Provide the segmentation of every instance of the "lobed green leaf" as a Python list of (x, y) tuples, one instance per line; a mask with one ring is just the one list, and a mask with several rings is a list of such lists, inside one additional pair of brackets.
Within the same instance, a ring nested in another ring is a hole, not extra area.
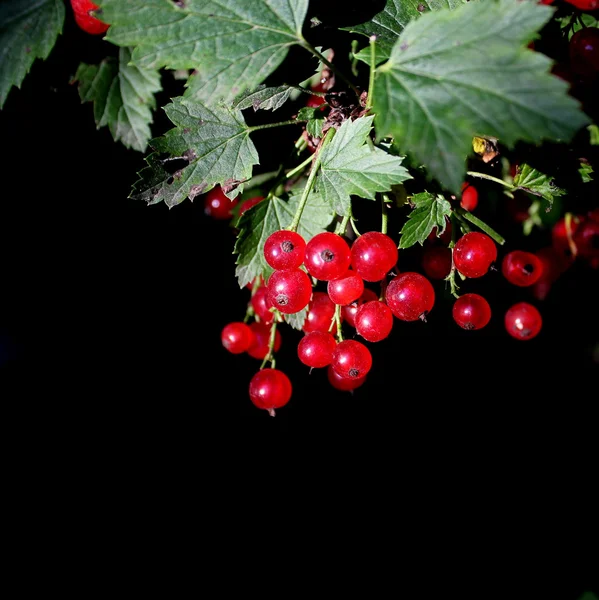
[(473, 136), (493, 136), (508, 148), (521, 141), (537, 144), (547, 140), (567, 143), (590, 120), (576, 99), (569, 95), (568, 83), (550, 73), (552, 61), (546, 56), (525, 46), (549, 20), (555, 9), (550, 6), (516, 0), (494, 0), (487, 2), (471, 2), (454, 9), (427, 13), (407, 25), (393, 47), (389, 61), (377, 68), (374, 97), (375, 127), (378, 139), (392, 136), (404, 153), (408, 153), (425, 166), (429, 177), (437, 179), (449, 192), (459, 195), (465, 174)]
[(81, 63), (72, 81), (77, 83), (82, 102), (94, 102), (94, 116), (98, 129), (107, 125), (114, 140), (122, 142), (126, 147), (142, 152), (146, 151), (151, 135), (150, 125), (153, 120), (153, 111), (156, 106), (155, 94), (162, 89), (159, 71), (152, 69), (142, 69), (130, 63), (131, 51), (126, 48), (120, 48), (118, 63), (111, 58), (104, 59), (99, 65), (89, 65)]
[(35, 60), (39, 58), (45, 60), (49, 55), (62, 31), (65, 15), (65, 5), (63, 0), (13, 0), (0, 4), (0, 109), (2, 109), (9, 93), (13, 86), (20, 88), (24, 79), (29, 72)]

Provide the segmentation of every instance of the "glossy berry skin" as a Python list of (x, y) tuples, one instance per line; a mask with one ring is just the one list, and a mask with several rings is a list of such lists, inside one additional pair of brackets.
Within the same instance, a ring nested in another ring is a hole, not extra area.
[(381, 341), (389, 336), (392, 330), (394, 321), (393, 313), (387, 304), (377, 299), (362, 304), (357, 310), (355, 318), (355, 326), (356, 332), (366, 340), (370, 342), (376, 342)]
[(462, 195), (460, 201), (460, 206), (468, 211), (472, 211), (477, 208), (478, 202), (478, 192), (477, 188), (473, 185), (467, 182), (462, 185)]
[(371, 282), (375, 282), (382, 281), (391, 270), (396, 266), (398, 259), (398, 247), (391, 237), (383, 233), (375, 231), (370, 231), (363, 234), (354, 240), (351, 247), (351, 260), (353, 269), (361, 276), (364, 281)]
[(275, 410), (288, 404), (292, 394), (292, 385), (290, 380), (286, 374), (278, 369), (270, 368), (265, 368), (260, 370), (251, 378), (249, 386), (249, 393), (250, 399), (255, 406), (261, 409), (267, 410), (271, 416), (275, 416)]
[(564, 1), (584, 11), (590, 11), (594, 10), (599, 9), (599, 0), (566, 0)]
[(573, 239), (577, 252), (577, 256), (586, 259), (591, 260), (599, 257), (599, 222), (591, 218), (587, 218), (582, 220), (575, 233)]
[(489, 323), (492, 313), (491, 308), (487, 300), (481, 295), (474, 293), (467, 293), (460, 296), (454, 303), (452, 309), (452, 316), (457, 325), (466, 330), (477, 330), (483, 328)]
[(541, 330), (542, 326), (542, 317), (538, 309), (532, 304), (525, 302), (518, 302), (510, 307), (505, 314), (504, 320), (505, 328), (509, 335), (518, 340), (529, 340), (537, 336)]
[(329, 365), (327, 368), (327, 377), (330, 384), (336, 389), (342, 391), (352, 391), (358, 388), (366, 381), (367, 377), (366, 375), (362, 377), (352, 378), (347, 378), (340, 375)]
[(238, 218), (248, 210), (257, 204), (258, 204), (264, 200), (264, 196), (257, 196), (243, 200), (239, 208)]
[(340, 277), (349, 269), (351, 261), (351, 252), (350, 247), (346, 241), (341, 236), (331, 232), (322, 232), (314, 236), (307, 242), (305, 254), (304, 265), (310, 275), (318, 280), (327, 281)]
[(478, 278), (484, 276), (489, 270), (491, 266), (497, 259), (497, 248), (493, 240), (487, 234), (479, 232), (468, 232), (458, 239), (453, 249), (453, 259), (456, 269), (463, 275), (468, 278)]
[(312, 298), (308, 306), (308, 312), (302, 330), (305, 334), (314, 331), (322, 331), (327, 332), (330, 330), (333, 335), (338, 331), (334, 319), (335, 311), (336, 307), (326, 292), (318, 290), (313, 292)]
[(254, 341), (254, 334), (249, 325), (243, 322), (232, 322), (225, 325), (221, 331), (221, 342), (224, 348), (233, 354), (241, 354), (247, 351)]
[(441, 245), (434, 245), (423, 248), (421, 259), (421, 265), (425, 274), (429, 279), (438, 280), (446, 278), (449, 274), (451, 270), (452, 258), (452, 252), (449, 247)]
[[(254, 340), (246, 352), (252, 357), (261, 360), (265, 358), (268, 353), (271, 330), (271, 326), (264, 323), (255, 321), (249, 324), (250, 327), (254, 336)], [(277, 352), (281, 348), (282, 337), (278, 328), (275, 333), (273, 352)]]
[(395, 317), (403, 321), (415, 321), (419, 319), (423, 320), (433, 307), (435, 300), (435, 291), (430, 281), (424, 276), (416, 272), (403, 272), (390, 281), (385, 291), (385, 300)]
[(327, 292), (330, 298), (335, 304), (345, 306), (350, 304), (360, 298), (364, 290), (364, 281), (356, 272), (350, 269), (342, 277), (328, 281), (327, 288)]
[(303, 264), (305, 255), (306, 243), (303, 237), (295, 231), (282, 230), (278, 230), (269, 235), (264, 244), (264, 257), (267, 263), (274, 269), (279, 270), (299, 268)]
[(525, 287), (535, 284), (540, 278), (543, 271), (543, 263), (540, 258), (531, 252), (519, 250), (513, 250), (504, 256), (501, 267), (502, 273), (506, 280), (512, 284), (521, 287)]
[(270, 310), (272, 306), (268, 297), (268, 290), (265, 286), (261, 286), (255, 291), (250, 300), (250, 303), (255, 315), (259, 318), (260, 321), (270, 325), (274, 320), (274, 313)]
[(225, 195), (220, 186), (216, 186), (209, 191), (205, 196), (204, 201), (204, 211), (206, 215), (217, 220), (230, 220), (233, 216), (233, 210), (238, 203), (238, 199), (236, 198), (232, 200)]
[(76, 23), (85, 32), (92, 35), (99, 35), (107, 31), (110, 25), (103, 22), (96, 17), (93, 12), (98, 9), (98, 5), (88, 0), (71, 0), (71, 5)]
[(354, 379), (366, 376), (372, 367), (372, 355), (366, 345), (356, 340), (347, 339), (337, 343), (333, 355), (331, 365), (335, 372), (342, 377)]
[(314, 331), (303, 336), (298, 344), (298, 358), (304, 364), (312, 368), (321, 368), (329, 365), (332, 361), (334, 351), (337, 343), (333, 335), (327, 332), (318, 331)]
[(343, 321), (348, 323), (351, 327), (355, 327), (355, 315), (362, 304), (372, 300), (378, 300), (377, 294), (372, 290), (366, 287), (359, 299), (341, 308), (341, 314)]
[(570, 39), (569, 44), (569, 49), (570, 67), (576, 73), (583, 76), (592, 76), (599, 72), (599, 28), (595, 27), (585, 27), (575, 32)]
[(312, 295), (312, 281), (305, 271), (301, 269), (275, 270), (270, 277), (267, 284), (268, 296), (268, 301), (283, 314), (292, 314), (297, 312), (308, 306)]

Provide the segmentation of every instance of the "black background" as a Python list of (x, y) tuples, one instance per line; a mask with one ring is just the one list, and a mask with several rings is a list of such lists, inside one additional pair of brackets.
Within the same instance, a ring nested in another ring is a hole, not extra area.
[[(0, 115), (3, 152), (0, 200), (0, 342), (3, 348), (0, 382), (5, 439), (12, 440), (13, 456), (31, 453), (36, 464), (62, 446), (66, 462), (79, 474), (116, 471), (124, 483), (141, 472), (177, 473), (183, 479), (204, 482), (207, 470), (226, 456), (231, 467), (249, 463), (275, 486), (293, 465), (303, 462), (308, 481), (318, 471), (321, 484), (303, 489), (305, 509), (321, 505), (319, 487), (335, 487), (346, 473), (347, 497), (331, 514), (363, 497), (383, 511), (370, 517), (378, 528), (403, 517), (418, 540), (422, 513), (431, 531), (451, 525), (450, 539), (463, 543), (455, 515), (488, 523), (480, 534), (488, 544), (492, 528), (499, 538), (512, 510), (525, 532), (533, 521), (542, 535), (523, 547), (508, 546), (511, 559), (515, 551), (532, 581), (531, 592), (562, 600), (576, 600), (585, 589), (596, 589), (594, 518), (580, 509), (596, 500), (597, 454), (597, 361), (597, 271), (577, 262), (557, 283), (540, 307), (545, 323), (539, 337), (525, 343), (510, 339), (503, 329), (502, 314), (512, 302), (531, 299), (531, 292), (508, 285), (496, 271), (461, 289), (486, 294), (495, 313), (489, 326), (478, 332), (462, 332), (451, 319), (451, 298), (437, 282), (438, 300), (426, 323), (397, 323), (389, 340), (370, 346), (375, 361), (367, 383), (351, 394), (331, 388), (322, 369), (311, 372), (296, 359), (298, 332), (285, 328), (277, 365), (290, 376), (294, 389), (292, 400), (273, 417), (251, 405), (247, 386), (261, 361), (228, 354), (220, 344), (220, 331), (227, 322), (244, 318), (249, 291), (239, 289), (235, 278), (234, 233), (229, 224), (207, 218), (200, 198), (169, 210), (164, 204), (150, 206), (127, 199), (144, 157), (114, 142), (106, 128), (96, 130), (91, 105), (81, 105), (76, 87), (68, 83), (80, 62), (96, 63), (116, 50), (101, 39), (79, 31), (68, 13), (65, 28), (48, 60), (36, 62), (20, 89), (12, 90)], [(537, 580), (527, 562), (542, 538), (551, 542), (558, 528), (544, 526), (556, 514), (544, 512), (564, 487), (568, 509), (563, 522), (568, 546), (557, 554), (572, 559), (570, 570), (561, 561), (554, 572)], [(504, 214), (495, 214), (492, 223), (508, 240), (500, 255), (516, 246), (542, 246), (550, 241), (546, 230), (526, 239)], [(264, 171), (275, 165), (278, 152), (272, 137), (256, 135)], [(232, 479), (240, 516), (253, 486), (228, 471), (219, 476)], [(166, 77), (158, 107), (183, 90)], [(159, 108), (152, 129), (157, 136), (171, 127)], [(264, 504), (285, 510), (294, 499), (270, 495)], [(291, 143), (298, 132), (280, 130), (276, 143)], [(418, 264), (408, 252), (400, 258), (400, 269)], [(504, 569), (497, 566), (488, 585), (494, 586)], [(257, 520), (274, 516), (259, 505)], [(589, 198), (579, 197), (573, 207), (588, 206)], [(321, 12), (326, 17), (339, 11), (339, 4)], [(258, 488), (251, 498), (259, 504), (264, 500)], [(523, 507), (520, 495), (536, 498)], [(484, 212), (485, 186), (481, 184), (481, 208)], [(442, 550), (453, 554), (453, 540)], [(597, 198), (597, 187), (589, 187), (591, 197)]]
[[(428, 434), (445, 439), (528, 443), (529, 437), (552, 441), (589, 439), (597, 390), (597, 271), (579, 262), (563, 275), (544, 302), (535, 302), (530, 291), (508, 285), (497, 271), (463, 285), (462, 290), (486, 293), (494, 311), (491, 323), (479, 332), (462, 332), (451, 319), (451, 300), (442, 282), (435, 283), (438, 300), (426, 323), (397, 323), (389, 340), (370, 346), (375, 361), (367, 383), (353, 393), (335, 391), (328, 383), (324, 369), (311, 372), (296, 359), (299, 332), (285, 328), (277, 365), (291, 377), (294, 388), (292, 401), (273, 418), (251, 405), (247, 384), (261, 362), (246, 356), (231, 356), (220, 346), (219, 333), (227, 321), (243, 319), (250, 291), (239, 289), (235, 278), (234, 231), (229, 224), (205, 216), (201, 197), (169, 209), (163, 204), (151, 206), (127, 198), (143, 164), (143, 155), (114, 142), (107, 128), (96, 130), (91, 104), (81, 104), (76, 87), (68, 83), (80, 62), (96, 63), (117, 49), (100, 38), (79, 31), (68, 14), (65, 29), (48, 60), (36, 62), (20, 89), (13, 88), (0, 115), (4, 155), (0, 215), (2, 262), (2, 310), (0, 321), (3, 342), (2, 397), (11, 399), (56, 398), (77, 402), (78, 410), (97, 419), (107, 405), (119, 413), (124, 421), (139, 419), (172, 428), (224, 426), (247, 434), (345, 432), (347, 436), (416, 438)], [(536, 339), (526, 342), (513, 341), (503, 330), (502, 315), (510, 303), (530, 299), (541, 308), (545, 327)], [(539, 247), (550, 242), (548, 229), (526, 238), (504, 213), (493, 213), (490, 223), (508, 239), (499, 256), (515, 247)], [(255, 136), (264, 171), (276, 166), (279, 150), (273, 143), (288, 144), (298, 136), (292, 129)], [(159, 108), (184, 89), (169, 74), (157, 100)], [(595, 184), (588, 184), (588, 197), (570, 199), (572, 208), (589, 207), (598, 192)], [(159, 136), (171, 127), (161, 108), (156, 109), (153, 133)], [(400, 268), (419, 267), (408, 251), (400, 259)], [(481, 216), (485, 216), (485, 184), (481, 183)], [(392, 220), (389, 231), (396, 234), (401, 226)], [(291, 52), (290, 63), (302, 53)]]

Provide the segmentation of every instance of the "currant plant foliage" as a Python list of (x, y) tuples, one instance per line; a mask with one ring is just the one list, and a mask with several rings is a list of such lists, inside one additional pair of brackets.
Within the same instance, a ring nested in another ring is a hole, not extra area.
[[(114, 52), (97, 64), (82, 63), (72, 77), (82, 103), (88, 103), (97, 127), (106, 127), (115, 141), (144, 155), (145, 165), (132, 179), (130, 198), (171, 208), (218, 189), (231, 201), (236, 276), (240, 289), (268, 281), (275, 271), (264, 257), (265, 241), (281, 230), (294, 231), (307, 242), (326, 232), (359, 234), (357, 213), (367, 206), (382, 213), (381, 232), (396, 241), (400, 251), (447, 234), (452, 226), (447, 278), (456, 297), (456, 269), (460, 277), (483, 277), (505, 239), (458, 202), (468, 179), (482, 175), (468, 170), (473, 156), (485, 163), (522, 145), (569, 144), (585, 130), (591, 145), (599, 143), (599, 129), (571, 88), (571, 82), (555, 73), (553, 59), (533, 46), (546, 26), (555, 24), (565, 40), (597, 35), (597, 14), (573, 1), (558, 9), (550, 3), (533, 0), (386, 0), (379, 12), (349, 26), (325, 25), (352, 42), (349, 61), (339, 60), (338, 49), (312, 44), (314, 29), (323, 26), (318, 17), (318, 3), (305, 0), (98, 0), (82, 19), (98, 19), (108, 27), (101, 38)], [(70, 0), (9, 0), (0, 4), (0, 110), (13, 87), (20, 87), (35, 60), (47, 58), (74, 7)], [(542, 216), (568, 191), (557, 185), (552, 174), (522, 162), (509, 177), (491, 177), (510, 199), (523, 195), (531, 203), (523, 232), (544, 223)], [(396, 318), (418, 321), (431, 308), (435, 293), (420, 273), (409, 273), (409, 278), (396, 277), (386, 291)], [(281, 165), (273, 172), (264, 171), (256, 137), (282, 128), (295, 128), (295, 144), (275, 149)], [(460, 261), (461, 235), (469, 232), (490, 245), (476, 270)], [(489, 320), (485, 304), (467, 303), (459, 308), (457, 322), (465, 329), (478, 329)], [(166, 77), (182, 81), (180, 94), (161, 107), (156, 100)], [(300, 331), (306, 324), (309, 307), (278, 317)], [(371, 342), (388, 336), (388, 311), (384, 309), (380, 324), (371, 325)], [(399, 229), (387, 231), (386, 213), (392, 208), (400, 208), (404, 217)], [(155, 132), (156, 109), (164, 111), (171, 129)], [(593, 181), (593, 165), (581, 161), (578, 174), (583, 182)], [(404, 290), (417, 298), (418, 306), (403, 310)], [(245, 347), (241, 331), (233, 331), (230, 344)], [(587, 66), (597, 60), (596, 48), (585, 48)], [(369, 301), (379, 310), (383, 305), (384, 290)], [(256, 199), (243, 213), (233, 201)], [(271, 404), (288, 400), (286, 388)], [(370, 368), (368, 360), (355, 369), (362, 374)], [(443, 261), (438, 279), (447, 272)], [(536, 331), (538, 320), (527, 330)]]

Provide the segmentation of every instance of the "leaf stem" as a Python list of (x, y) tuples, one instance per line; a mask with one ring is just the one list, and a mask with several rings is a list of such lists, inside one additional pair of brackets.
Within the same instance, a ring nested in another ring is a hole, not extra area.
[(321, 158), (321, 152), (331, 140), (335, 133), (335, 128), (331, 126), (328, 130), (319, 148), (318, 152), (314, 158), (314, 162), (311, 169), (310, 173), (302, 194), (298, 207), (291, 223), (287, 228), (287, 230), (296, 231), (298, 226), (309, 195), (313, 187), (316, 175), (320, 166)]
[(343, 341), (342, 325), (341, 312), (341, 305), (337, 304), (335, 307), (334, 319), (337, 327), (337, 341), (339, 342)]
[(353, 84), (344, 73), (340, 71), (323, 55), (306, 40), (304, 38), (301, 45), (307, 50), (315, 56), (338, 76), (353, 90), (355, 94), (359, 97), (361, 94), (360, 90)]
[(293, 120), (281, 121), (283, 122), (270, 123), (248, 127), (248, 130), (250, 133), (255, 131), (273, 128), (284, 126), (305, 123), (309, 120), (291, 119)]
[(467, 175), (474, 177), (488, 180), (502, 185), (510, 189), (510, 191), (517, 189), (517, 186), (513, 186), (513, 185), (499, 178), (483, 173), (471, 171), (467, 171)]
[(314, 157), (313, 156), (309, 156), (306, 160), (286, 173), (285, 177), (288, 179), (294, 176), (312, 162), (312, 161)]
[(485, 223), (468, 211), (460, 207), (456, 207), (454, 210), (457, 215), (473, 224), (483, 231), (488, 235), (497, 243), (501, 245), (505, 244), (505, 239), (497, 232)]
[(369, 75), (369, 80), (366, 110), (368, 114), (372, 108), (373, 104), (374, 92), (375, 69), (376, 47), (376, 43), (377, 35), (371, 35), (369, 39), (371, 60)]
[(334, 232), (342, 236), (345, 231), (348, 223), (350, 219), (350, 215), (348, 215), (343, 217), (342, 221), (339, 222)]
[(382, 212), (381, 221), (381, 233), (386, 234), (388, 230), (388, 207), (384, 197), (384, 195), (381, 200), (381, 208)]

